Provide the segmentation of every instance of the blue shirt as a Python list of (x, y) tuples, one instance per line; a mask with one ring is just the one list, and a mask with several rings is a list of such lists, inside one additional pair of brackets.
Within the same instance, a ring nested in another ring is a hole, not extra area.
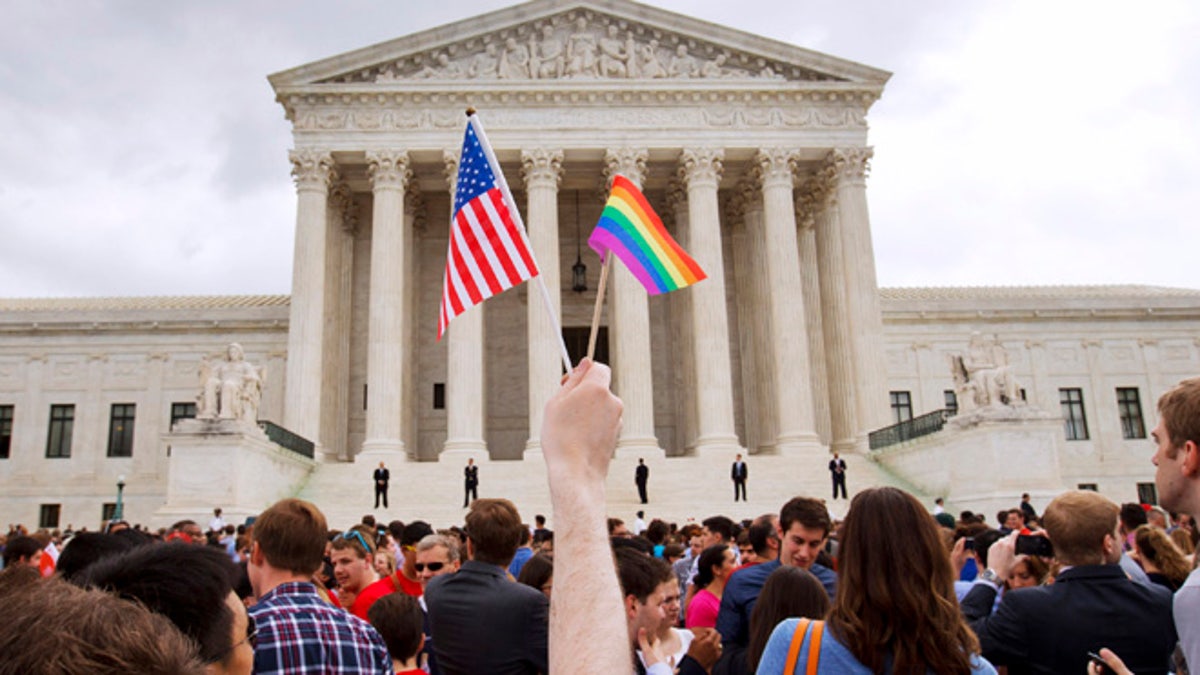
[(522, 547), (517, 549), (513, 559), (508, 567), (508, 572), (515, 578), (519, 576), (521, 570), (526, 562), (534, 556), (533, 552), (531, 548), (526, 547)]
[[(776, 560), (737, 570), (730, 578), (723, 592), (716, 628), (722, 637), (722, 642), (725, 647), (732, 645), (740, 647), (748, 647), (750, 615), (760, 592), (770, 574), (781, 566), (780, 560)], [(809, 571), (821, 582), (832, 602), (836, 591), (837, 576), (834, 571), (819, 564), (813, 564)]]
[[(826, 629), (820, 643), (819, 663), (817, 672), (821, 674), (854, 675), (873, 675), (873, 671), (860, 663), (850, 651), (837, 640), (830, 630)], [(772, 633), (759, 663), (757, 673), (773, 675), (793, 675), (783, 672), (791, 642), (800, 619), (787, 619), (779, 624)], [(805, 673), (812, 630), (811, 624), (799, 653), (794, 673)], [(996, 671), (992, 665), (980, 656), (972, 655), (971, 659), (972, 673), (978, 675), (995, 675)]]
[(255, 622), (258, 632), (254, 658), (255, 675), (306, 673), (339, 674), (393, 674), (392, 663), (382, 638), (369, 623), (323, 601), (312, 583), (289, 582), (280, 585), (265, 594), (248, 612)]

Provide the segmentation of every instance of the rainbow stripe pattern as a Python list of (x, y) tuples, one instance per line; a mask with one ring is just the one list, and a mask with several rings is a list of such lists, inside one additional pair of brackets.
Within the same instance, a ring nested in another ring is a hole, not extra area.
[(604, 260), (609, 252), (614, 253), (651, 295), (666, 293), (688, 286), (706, 278), (705, 272), (679, 245), (666, 230), (660, 219), (637, 186), (624, 176), (615, 175), (613, 181), (611, 192), (597, 225), (588, 240), (588, 245)]

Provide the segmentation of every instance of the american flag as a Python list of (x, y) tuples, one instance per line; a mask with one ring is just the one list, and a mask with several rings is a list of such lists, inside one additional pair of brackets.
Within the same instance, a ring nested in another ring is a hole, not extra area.
[(451, 320), (476, 304), (537, 275), (538, 270), (524, 231), (513, 216), (518, 211), (505, 195), (509, 192), (503, 187), (503, 177), (493, 155), (476, 132), (477, 119), (472, 116), (468, 121), (461, 153), (451, 222), (447, 261), (438, 330), (439, 341)]

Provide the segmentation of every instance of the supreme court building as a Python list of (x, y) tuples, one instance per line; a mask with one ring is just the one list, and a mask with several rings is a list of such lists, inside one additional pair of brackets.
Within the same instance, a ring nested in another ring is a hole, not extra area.
[[(585, 244), (616, 173), (640, 185), (674, 237), (701, 264), (709, 279), (676, 293), (651, 298), (619, 263), (612, 266), (598, 353), (610, 365), (625, 411), (615, 467), (639, 457), (657, 460), (686, 489), (743, 451), (772, 469), (763, 506), (778, 508), (778, 497), (824, 484), (824, 463), (835, 449), (854, 458), (860, 485), (888, 481), (928, 495), (954, 493), (945, 455), (923, 453), (919, 440), (903, 443), (903, 455), (881, 457), (868, 448), (868, 433), (956, 403), (947, 356), (964, 350), (973, 331), (1002, 341), (1026, 400), (1052, 415), (1055, 435), (1090, 413), (1094, 431), (1040, 448), (1047, 478), (1034, 486), (1045, 495), (1082, 483), (1126, 498), (1153, 478), (1144, 431), (1153, 424), (1156, 396), (1200, 367), (1200, 291), (1141, 288), (878, 289), (866, 189), (871, 156), (866, 117), (891, 75), (882, 70), (624, 0), (534, 1), (275, 73), (269, 79), (294, 131), (290, 161), (298, 195), (292, 296), (0, 301), (0, 425), (8, 415), (0, 507), (29, 523), (38, 505), (66, 504), (88, 520), (118, 473), (137, 476), (141, 488), (127, 498), (150, 515), (167, 500), (173, 427), (195, 396), (197, 368), (206, 356), (237, 340), (251, 362), (266, 366), (260, 415), (316, 446), (303, 480), (274, 486), (258, 503), (290, 492), (333, 501), (354, 494), (336, 486), (387, 460), (394, 476), (472, 457), (494, 462), (512, 494), (540, 505), (542, 472), (511, 469), (538, 458), (542, 407), (556, 389), (562, 369), (558, 338), (535, 288), (526, 283), (456, 317), (441, 342), (436, 337), (457, 160), (468, 106), (477, 109), (527, 225), (532, 247), (575, 361), (587, 340), (601, 263)], [(46, 411), (70, 405), (78, 448), (49, 448)], [(128, 452), (104, 452), (118, 404), (139, 431)], [(962, 505), (1008, 501), (1015, 481), (961, 494)], [(1134, 403), (1142, 433), (1130, 421)], [(1013, 464), (1013, 481), (1028, 472)]]

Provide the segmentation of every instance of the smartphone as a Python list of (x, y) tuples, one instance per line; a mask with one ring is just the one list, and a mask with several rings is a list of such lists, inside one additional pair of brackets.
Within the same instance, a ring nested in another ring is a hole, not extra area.
[(1051, 541), (1047, 537), (1032, 535), (1018, 535), (1015, 551), (1018, 554), (1032, 555), (1042, 557), (1054, 557), (1053, 549)]
[(1107, 664), (1100, 655), (1094, 652), (1087, 652), (1090, 661), (1096, 665), (1099, 673), (1102, 675), (1115, 675), (1115, 673)]
[(974, 537), (964, 537), (964, 550), (975, 550), (975, 542)]

